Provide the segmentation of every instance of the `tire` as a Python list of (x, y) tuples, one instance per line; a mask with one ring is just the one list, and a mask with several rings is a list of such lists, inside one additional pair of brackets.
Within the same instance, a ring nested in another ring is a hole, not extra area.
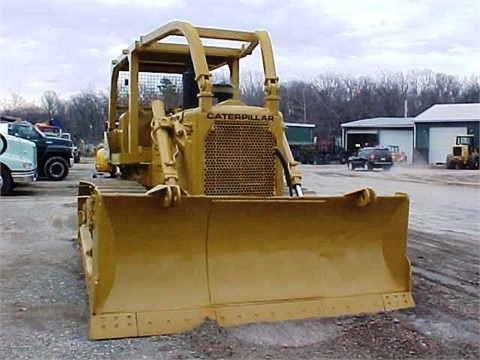
[(348, 161), (347, 166), (350, 171), (353, 171), (355, 168), (354, 164), (352, 163), (354, 162), (349, 162)]
[(317, 163), (321, 165), (325, 164), (325, 158), (323, 154), (319, 154), (318, 157)]
[(479, 156), (471, 155), (469, 159), (468, 158), (467, 167), (469, 169), (479, 169)]
[(455, 169), (455, 166), (452, 155), (447, 155), (446, 160), (446, 168), (449, 169)]
[(325, 157), (325, 164), (330, 164), (331, 162), (331, 156), (330, 154), (326, 154)]
[(384, 171), (390, 171), (391, 170), (391, 166), (386, 166), (382, 169), (384, 169)]
[(8, 143), (4, 135), (0, 133), (0, 155), (1, 155), (7, 150), (8, 144)]
[(69, 165), (65, 159), (59, 156), (50, 157), (46, 162), (44, 166), (44, 170), (45, 174), (49, 180), (54, 181), (59, 181), (63, 180), (68, 176), (69, 170)]
[(364, 168), (366, 171), (370, 171), (374, 169), (373, 168), (370, 163), (366, 162), (364, 164)]
[(1, 190), (1, 194), (2, 196), (9, 195), (12, 193), (13, 189), (13, 184), (14, 186), (12, 175), (11, 177), (10, 171), (6, 168), (2, 166), (1, 169), (1, 175), (3, 184), (2, 185)]

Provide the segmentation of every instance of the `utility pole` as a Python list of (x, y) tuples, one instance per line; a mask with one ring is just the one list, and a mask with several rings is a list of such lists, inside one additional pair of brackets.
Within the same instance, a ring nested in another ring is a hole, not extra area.
[(305, 125), (307, 121), (306, 120), (306, 105), (305, 92), (307, 88), (306, 87), (302, 90), (303, 104), (303, 118)]

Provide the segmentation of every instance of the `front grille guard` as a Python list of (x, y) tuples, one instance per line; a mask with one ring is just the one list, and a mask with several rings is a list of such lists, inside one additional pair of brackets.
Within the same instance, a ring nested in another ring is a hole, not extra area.
[(275, 154), (276, 140), (269, 128), (268, 121), (254, 121), (242, 122), (221, 120), (214, 123), (205, 140), (205, 165), (204, 172), (205, 176), (204, 187), (204, 195), (219, 196), (273, 196), (275, 192)]

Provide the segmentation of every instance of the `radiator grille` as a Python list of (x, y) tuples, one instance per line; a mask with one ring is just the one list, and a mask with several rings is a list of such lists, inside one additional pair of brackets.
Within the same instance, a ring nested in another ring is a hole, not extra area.
[(275, 184), (275, 151), (276, 141), (269, 129), (268, 123), (261, 121), (250, 122), (228, 121), (216, 121), (206, 138), (205, 145), (205, 173), (204, 190), (206, 195), (253, 196), (273, 196)]
[(462, 154), (462, 147), (455, 147), (457, 146), (453, 147), (453, 155), (456, 156), (461, 156)]

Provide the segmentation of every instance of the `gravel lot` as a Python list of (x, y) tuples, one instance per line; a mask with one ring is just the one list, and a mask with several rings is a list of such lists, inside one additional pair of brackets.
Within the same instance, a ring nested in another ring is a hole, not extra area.
[(391, 194), (398, 191), (409, 193), (411, 200), (409, 243), (409, 256), (413, 266), (413, 295), (417, 305), (414, 309), (372, 315), (248, 325), (223, 330), (210, 320), (192, 331), (177, 335), (130, 339), (91, 341), (87, 339), (87, 305), (80, 260), (76, 248), (76, 187), (79, 179), (89, 177), (93, 169), (93, 164), (74, 165), (67, 180), (59, 183), (41, 182), (16, 189), (15, 196), (0, 198), (1, 307), (0, 359), (198, 359), (221, 358), (247, 359), (378, 358), (442, 358), (447, 359), (480, 358), (480, 295), (480, 172), (467, 170), (448, 170), (437, 168), (396, 167), (389, 172), (348, 171), (344, 165), (303, 166), (304, 186), (308, 191), (324, 194), (338, 194), (370, 185), (378, 194)]

